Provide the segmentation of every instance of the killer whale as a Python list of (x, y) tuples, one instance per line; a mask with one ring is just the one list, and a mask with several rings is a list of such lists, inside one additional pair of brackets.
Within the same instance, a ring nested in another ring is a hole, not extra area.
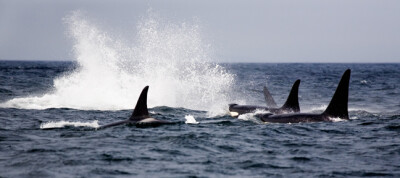
[(271, 106), (276, 106), (274, 107), (267, 107), (261, 106), (247, 105), (229, 104), (229, 109), (231, 116), (235, 117), (242, 114), (253, 112), (257, 110), (263, 110), (268, 111), (274, 114), (278, 114), (296, 112), (300, 112), (300, 108), (298, 100), (298, 91), (300, 83), (299, 79), (294, 82), (288, 97), (285, 103), (282, 107), (278, 108), (277, 109), (276, 104), (271, 95), (266, 87), (264, 87), (264, 96), (268, 105)]
[(267, 105), (267, 107), (278, 108), (278, 107), (270, 92), (269, 91), (265, 85), (263, 88), (264, 97)]
[(347, 120), (349, 119), (348, 112), (348, 105), (349, 85), (351, 70), (347, 69), (344, 73), (332, 98), (328, 106), (324, 112), (320, 114), (306, 113), (279, 114), (260, 114), (256, 115), (261, 121), (269, 123), (293, 123), (308, 122), (312, 122), (331, 121), (331, 118), (338, 118)]
[(129, 119), (124, 120), (99, 127), (99, 129), (102, 129), (114, 126), (125, 124), (130, 124), (134, 125), (138, 127), (154, 127), (165, 124), (172, 124), (172, 122), (167, 121), (163, 120), (159, 120), (151, 117), (149, 114), (147, 106), (147, 95), (149, 87), (150, 86), (146, 86), (142, 91), (132, 114)]

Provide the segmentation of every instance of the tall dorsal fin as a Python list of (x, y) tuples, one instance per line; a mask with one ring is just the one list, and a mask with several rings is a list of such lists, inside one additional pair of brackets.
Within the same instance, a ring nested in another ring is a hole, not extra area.
[(129, 119), (131, 120), (135, 120), (139, 118), (142, 118), (146, 116), (149, 116), (149, 114), (147, 106), (147, 95), (149, 87), (150, 86), (145, 86), (140, 95), (135, 108), (133, 112), (133, 113)]
[(267, 107), (276, 108), (277, 108), (277, 105), (275, 101), (269, 91), (265, 85), (263, 89), (264, 96), (267, 106)]
[(323, 114), (329, 117), (337, 117), (343, 119), (349, 119), (348, 114), (348, 101), (349, 85), (351, 70), (347, 69), (344, 73), (333, 96), (327, 108), (324, 112)]
[(300, 108), (298, 98), (298, 91), (300, 83), (300, 79), (296, 80), (292, 87), (292, 88), (288, 97), (285, 103), (281, 108), (281, 109), (285, 110), (289, 110), (293, 112), (300, 112)]

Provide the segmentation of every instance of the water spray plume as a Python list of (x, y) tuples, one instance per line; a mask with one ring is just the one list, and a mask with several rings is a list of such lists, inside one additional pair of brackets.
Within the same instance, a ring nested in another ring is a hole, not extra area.
[(96, 25), (87, 20), (81, 12), (75, 12), (64, 19), (69, 27), (68, 33), (74, 41), (73, 51), (77, 65), (76, 69), (54, 79), (54, 88), (42, 96), (32, 97), (16, 98), (0, 105), (4, 107), (31, 108), (39, 109), (65, 107), (69, 108), (82, 109), (116, 110), (133, 108), (136, 100), (142, 88), (146, 85), (150, 86), (148, 102), (149, 107), (159, 106), (182, 107), (190, 109), (205, 110), (215, 114), (220, 114), (226, 108), (234, 81), (234, 76), (228, 72), (222, 67), (214, 63), (210, 53), (210, 46), (202, 40), (201, 34), (198, 25), (185, 23), (178, 24), (166, 23), (152, 15), (143, 19), (138, 23), (136, 40), (133, 44), (125, 44), (99, 29)]

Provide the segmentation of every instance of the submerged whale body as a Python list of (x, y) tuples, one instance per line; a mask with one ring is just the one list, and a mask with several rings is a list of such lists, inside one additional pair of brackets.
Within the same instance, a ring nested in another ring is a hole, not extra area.
[(257, 114), (256, 117), (260, 118), (261, 121), (269, 123), (293, 123), (308, 122), (312, 122), (331, 121), (331, 118), (349, 119), (348, 112), (348, 99), (349, 85), (351, 70), (347, 69), (344, 73), (332, 98), (328, 106), (324, 112), (320, 114), (304, 113), (280, 114), (276, 115), (270, 114)]
[(172, 124), (172, 122), (161, 120), (156, 119), (151, 117), (149, 114), (147, 106), (147, 95), (149, 87), (150, 86), (146, 86), (142, 91), (138, 100), (135, 108), (130, 118), (129, 119), (105, 125), (100, 127), (100, 129), (125, 124), (130, 124), (134, 125), (138, 127), (155, 127), (161, 125), (168, 124)]
[(278, 108), (276, 104), (271, 95), (266, 87), (264, 87), (264, 96), (267, 103), (270, 107), (247, 105), (229, 104), (229, 109), (231, 116), (235, 117), (239, 115), (253, 112), (257, 110), (261, 110), (268, 111), (274, 114), (291, 113), (293, 113), (300, 112), (300, 108), (298, 100), (298, 91), (300, 83), (300, 80), (296, 80), (285, 103), (282, 107)]

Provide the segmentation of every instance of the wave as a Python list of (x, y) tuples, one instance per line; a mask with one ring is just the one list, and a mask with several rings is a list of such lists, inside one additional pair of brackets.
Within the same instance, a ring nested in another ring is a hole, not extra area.
[(66, 121), (52, 121), (44, 123), (43, 122), (40, 126), (40, 129), (46, 129), (63, 128), (68, 126), (79, 127), (87, 127), (96, 128), (100, 127), (97, 120), (90, 122), (82, 122), (76, 121), (78, 122)]
[(192, 115), (186, 115), (185, 118), (186, 119), (185, 123), (188, 124), (199, 124), (199, 121), (198, 123)]

